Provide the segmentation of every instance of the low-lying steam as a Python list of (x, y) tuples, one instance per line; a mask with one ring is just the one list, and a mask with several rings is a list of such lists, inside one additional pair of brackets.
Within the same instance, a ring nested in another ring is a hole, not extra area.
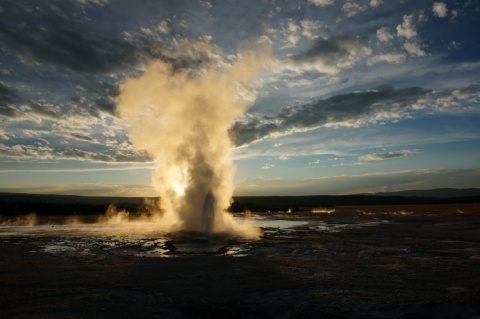
[[(230, 152), (233, 144), (228, 133), (236, 118), (243, 114), (254, 102), (258, 85), (258, 76), (261, 66), (266, 63), (269, 55), (265, 44), (259, 44), (256, 50), (248, 50), (238, 55), (235, 64), (222, 61), (209, 44), (203, 43), (189, 46), (184, 42), (176, 53), (171, 53), (167, 61), (156, 60), (150, 63), (141, 77), (128, 79), (121, 85), (116, 112), (128, 126), (130, 140), (138, 150), (146, 151), (155, 160), (156, 166), (152, 176), (153, 185), (160, 195), (160, 203), (163, 214), (162, 227), (168, 226), (171, 231), (184, 230), (209, 234), (216, 233), (230, 233), (242, 236), (253, 236), (251, 227), (243, 227), (234, 221), (232, 216), (224, 212), (230, 205), (233, 192), (233, 177), (234, 169)], [(178, 65), (189, 65), (182, 68)]]

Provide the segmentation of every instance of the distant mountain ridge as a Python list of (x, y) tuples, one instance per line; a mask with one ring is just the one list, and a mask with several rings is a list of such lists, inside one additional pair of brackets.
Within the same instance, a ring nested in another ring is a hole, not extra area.
[[(273, 198), (277, 199), (282, 198), (328, 198), (332, 199), (351, 198), (360, 198), (364, 196), (369, 197), (413, 197), (439, 199), (476, 197), (480, 195), (480, 188), (469, 188), (465, 189), (449, 188), (436, 188), (438, 189), (420, 190), (410, 190), (390, 192), (384, 192), (357, 194), (341, 195), (316, 195), (294, 196), (234, 196), (235, 201), (247, 198)], [(125, 203), (134, 204), (143, 204), (145, 197), (86, 196), (74, 195), (42, 194), (14, 193), (0, 192), (0, 202), (27, 202), (73, 204), (98, 205), (119, 204)]]
[(449, 188), (436, 188), (438, 189), (418, 190), (410, 190), (391, 192), (379, 192), (372, 194), (378, 196), (393, 196), (416, 197), (444, 198), (470, 197), (473, 196), (480, 196), (480, 188), (469, 188), (465, 189)]

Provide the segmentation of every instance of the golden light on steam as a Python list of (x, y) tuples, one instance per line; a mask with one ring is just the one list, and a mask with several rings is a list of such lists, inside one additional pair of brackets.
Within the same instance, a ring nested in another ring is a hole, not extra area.
[[(234, 168), (230, 152), (233, 145), (228, 133), (236, 118), (243, 114), (254, 102), (259, 83), (258, 78), (260, 69), (269, 59), (269, 46), (264, 42), (258, 42), (255, 48), (238, 54), (238, 61), (234, 64), (220, 63), (218, 58), (211, 58), (195, 68), (180, 68), (172, 63), (158, 60), (151, 62), (140, 77), (128, 79), (121, 85), (116, 113), (128, 126), (130, 139), (137, 149), (145, 151), (156, 161), (156, 167), (152, 175), (152, 183), (160, 197), (161, 208), (164, 213), (162, 222), (171, 225), (171, 230), (185, 230), (201, 232), (223, 232), (252, 237), (251, 227), (242, 227), (224, 210), (229, 207), (233, 192), (233, 178)], [(178, 59), (195, 56), (212, 57), (215, 50), (208, 44), (194, 42), (186, 52), (172, 50), (171, 56), (178, 54)], [(206, 216), (206, 211), (211, 211), (212, 216)], [(185, 47), (187, 43), (183, 42), (181, 47)]]

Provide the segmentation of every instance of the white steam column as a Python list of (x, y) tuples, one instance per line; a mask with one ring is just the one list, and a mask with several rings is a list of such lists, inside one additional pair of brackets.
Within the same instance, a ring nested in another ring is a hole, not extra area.
[(210, 192), (206, 195), (203, 207), (202, 224), (203, 222), (204, 233), (209, 234), (213, 233), (212, 232), (214, 219), (215, 217), (215, 200), (211, 192)]
[(151, 62), (140, 77), (127, 79), (120, 87), (116, 113), (127, 125), (130, 140), (138, 151), (146, 151), (155, 161), (156, 166), (152, 176), (152, 183), (160, 197), (161, 208), (164, 213), (161, 227), (170, 231), (191, 231), (209, 234), (228, 233), (236, 236), (253, 237), (258, 236), (257, 230), (239, 225), (225, 210), (229, 206), (233, 191), (233, 176), (234, 168), (229, 151), (234, 147), (228, 133), (236, 118), (243, 114), (255, 100), (259, 70), (269, 59), (270, 46), (264, 41), (255, 42), (255, 50), (248, 50), (228, 59), (222, 59), (223, 53), (207, 42), (179, 40), (171, 50), (169, 61), (195, 61), (194, 67), (178, 69), (173, 63), (158, 60)]

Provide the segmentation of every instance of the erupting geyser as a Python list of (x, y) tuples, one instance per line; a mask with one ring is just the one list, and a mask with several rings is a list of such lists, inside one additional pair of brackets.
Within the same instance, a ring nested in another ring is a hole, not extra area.
[(233, 145), (229, 135), (229, 130), (237, 117), (243, 114), (254, 102), (258, 85), (258, 74), (261, 67), (269, 59), (269, 46), (263, 41), (256, 42), (256, 50), (249, 50), (230, 58), (236, 62), (229, 62), (220, 58), (221, 54), (207, 42), (176, 42), (176, 47), (169, 52), (168, 58), (151, 62), (140, 77), (128, 79), (121, 85), (116, 112), (128, 126), (130, 139), (137, 149), (146, 151), (155, 160), (156, 166), (152, 176), (153, 185), (160, 195), (160, 204), (163, 212), (162, 225), (172, 231), (184, 230), (210, 234), (219, 233), (228, 233), (240, 236), (256, 236), (251, 227), (243, 227), (224, 211), (230, 204), (233, 192), (233, 165), (230, 152)]
[(205, 200), (202, 212), (202, 225), (206, 234), (210, 234), (212, 231), (213, 223), (215, 215), (215, 200), (211, 192), (209, 192), (205, 198)]

